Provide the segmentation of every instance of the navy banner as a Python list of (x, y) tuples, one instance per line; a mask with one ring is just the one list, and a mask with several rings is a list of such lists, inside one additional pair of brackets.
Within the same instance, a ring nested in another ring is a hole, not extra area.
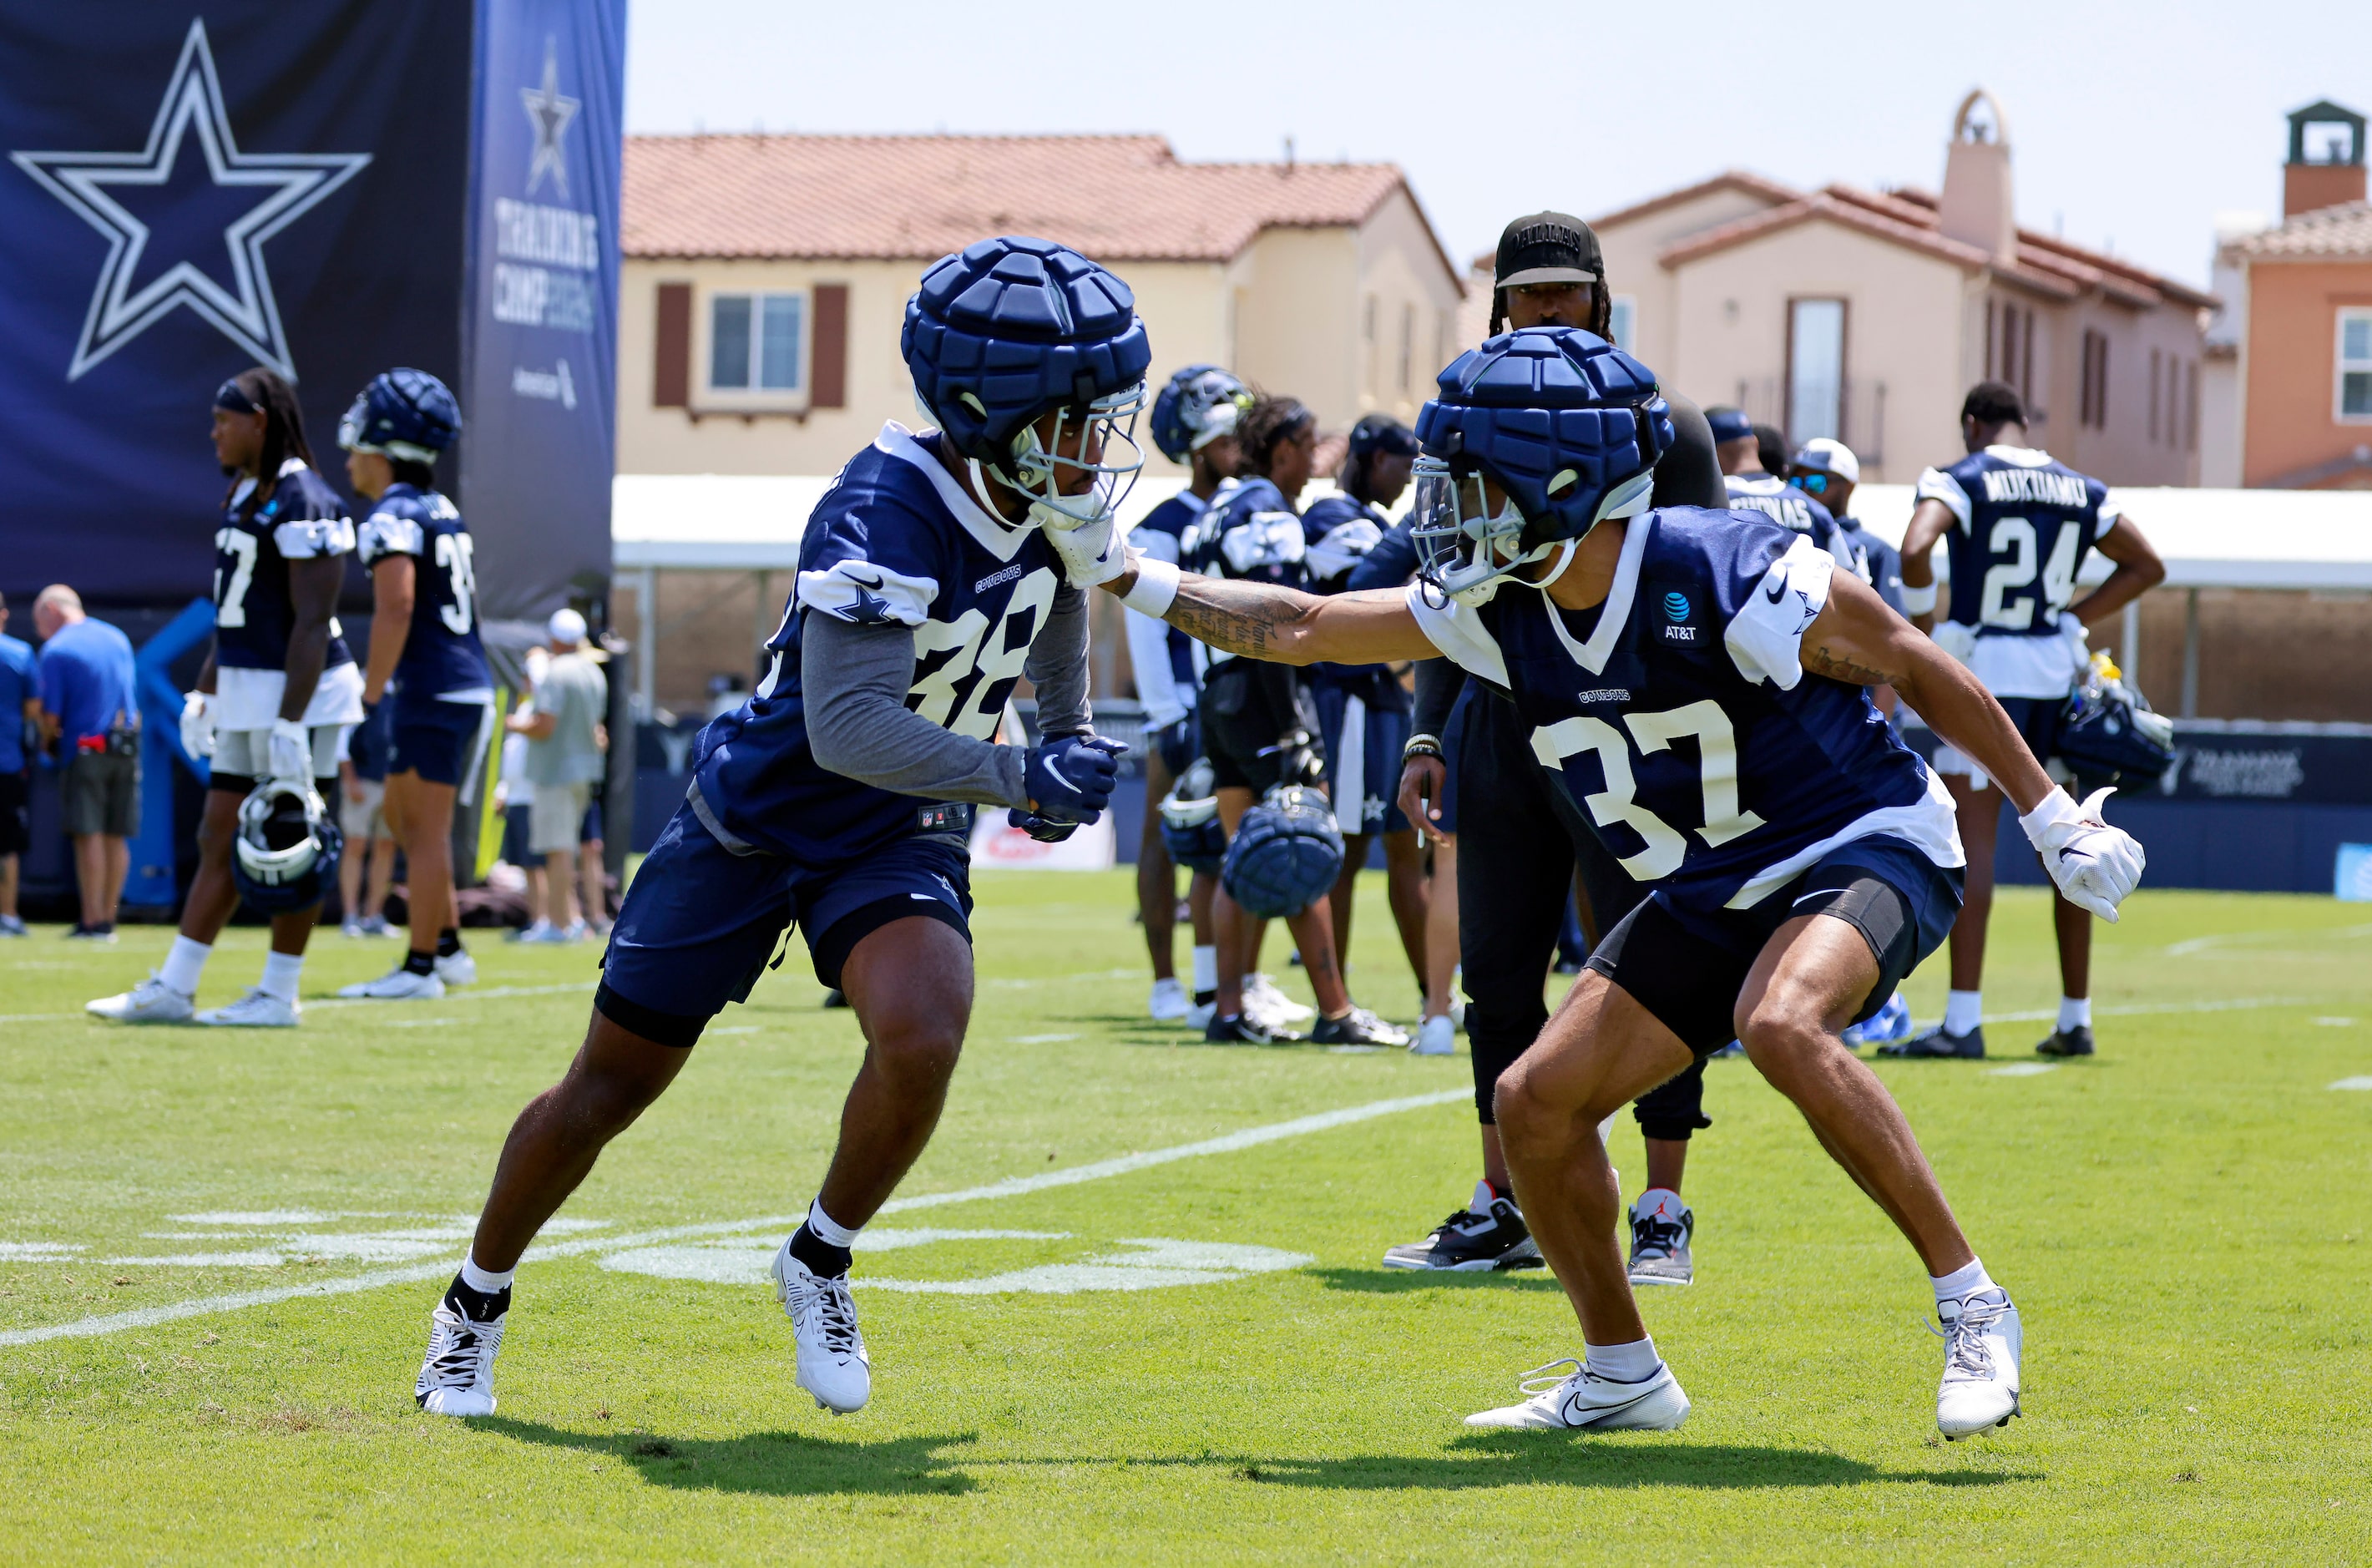
[(483, 0), (479, 11), (468, 309), (463, 329), (469, 381), (458, 389), (470, 426), (464, 450), (465, 509), (476, 538), (479, 589), (488, 619), (539, 618), (571, 599), (606, 601), (610, 563), (610, 508), (615, 434), (615, 345), (624, 36), (624, 0)]

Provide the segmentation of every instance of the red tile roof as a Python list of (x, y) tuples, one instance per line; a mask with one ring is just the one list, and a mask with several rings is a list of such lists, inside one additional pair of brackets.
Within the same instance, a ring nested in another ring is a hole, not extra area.
[(930, 259), (996, 233), (1020, 233), (1059, 240), (1103, 261), (1232, 259), (1265, 227), (1358, 226), (1407, 181), (1394, 164), (1239, 164), (1180, 162), (1164, 138), (1153, 135), (1020, 136), (712, 134), (628, 137), (623, 166), (622, 249), (628, 256), (664, 258)]
[(2229, 252), (2252, 261), (2360, 260), (2372, 259), (2372, 203), (2355, 202), (2301, 214), (2273, 228), (2238, 240), (2227, 248)]
[(1692, 185), (1669, 192), (1591, 220), (1593, 229), (1602, 229), (1646, 216), (1678, 204), (1720, 191), (1734, 191), (1752, 195), (1776, 206), (1802, 199), (1802, 192), (1747, 170), (1729, 169)]

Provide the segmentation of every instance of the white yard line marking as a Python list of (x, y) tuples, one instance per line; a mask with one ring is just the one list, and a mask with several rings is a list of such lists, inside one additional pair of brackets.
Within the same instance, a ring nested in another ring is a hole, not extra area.
[(2171, 944), (2162, 950), (2169, 957), (2183, 957), (2220, 947), (2232, 943), (2271, 939), (2295, 941), (2322, 939), (2346, 939), (2372, 935), (2372, 924), (2360, 924), (2323, 932), (2262, 931), (2214, 934)]
[(2337, 1091), (2372, 1091), (2372, 1076), (2355, 1076), (2337, 1081), (2329, 1086), (2330, 1089)]
[[(505, 986), (482, 989), (466, 989), (448, 993), (443, 1001), (476, 1001), (593, 992), (599, 988), (596, 981), (529, 986)], [(302, 1000), (300, 1005), (303, 1011), (359, 1006), (387, 1006), (387, 1003), (374, 999), (326, 997)], [(89, 1016), (83, 1012), (17, 1015), (0, 1015), (0, 1025), (41, 1021), (65, 1021)], [(424, 1019), (405, 1027), (423, 1027)], [(140, 1026), (153, 1028), (171, 1026)]]
[[(1435, 1107), (1471, 1098), (1468, 1088), (1378, 1101), (1249, 1129), (1210, 1139), (967, 1189), (894, 1199), (881, 1208), (883, 1214), (1021, 1195), (1111, 1178), (1181, 1160), (1238, 1151), (1413, 1109)], [(26, 1329), (0, 1331), (0, 1347), (36, 1343), (61, 1338), (101, 1336), (193, 1317), (270, 1305), (296, 1298), (343, 1295), (391, 1284), (441, 1278), (459, 1266), (458, 1254), (436, 1261), (378, 1270), (346, 1278), (247, 1291)], [(805, 1219), (803, 1212), (538, 1245), (529, 1251), (527, 1260), (537, 1261), (702, 1236), (721, 1236), (769, 1227), (789, 1229)]]
[(2056, 1064), (2045, 1063), (2020, 1063), (1984, 1070), (1984, 1075), (2005, 1077), (2024, 1077), (2044, 1074), (2057, 1070)]
[[(2095, 1007), (2095, 1016), (2110, 1016), (2194, 1014), (2303, 1005), (2312, 999), (2291, 996), (2268, 996), (2197, 1002)], [(2059, 1016), (2056, 1008), (2031, 1011), (1985, 1014), (1984, 1024), (2024, 1022), (2055, 1021)]]

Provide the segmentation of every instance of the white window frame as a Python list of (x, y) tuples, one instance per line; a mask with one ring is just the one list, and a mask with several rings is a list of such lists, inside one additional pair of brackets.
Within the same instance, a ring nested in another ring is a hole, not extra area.
[[(728, 412), (805, 408), (811, 395), (813, 370), (814, 307), (811, 288), (753, 285), (735, 287), (720, 286), (701, 290), (695, 321), (695, 389), (699, 406)], [(760, 327), (763, 300), (785, 296), (797, 301), (799, 338), (796, 369), (796, 384), (789, 388), (757, 387), (762, 336)], [(750, 374), (753, 384), (746, 387), (720, 387), (714, 382), (715, 313), (719, 300), (746, 297), (752, 305)]]
[(1609, 324), (1610, 337), (1617, 348), (1627, 354), (1636, 355), (1637, 304), (1636, 296), (1629, 294), (1613, 294), (1610, 301)]
[(2346, 354), (2347, 327), (2354, 321), (2365, 321), (2366, 333), (2372, 333), (2372, 307), (2342, 307), (2336, 310), (2334, 324), (2333, 420), (2335, 424), (2356, 425), (2372, 424), (2372, 409), (2354, 413), (2346, 412), (2344, 397), (2346, 378), (2350, 374), (2372, 375), (2372, 357), (2350, 359)]

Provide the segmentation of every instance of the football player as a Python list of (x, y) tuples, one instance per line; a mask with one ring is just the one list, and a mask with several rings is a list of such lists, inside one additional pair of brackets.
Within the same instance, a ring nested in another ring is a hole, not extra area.
[[(2016, 1308), (1971, 1249), (1901, 1114), (1877, 1077), (1836, 1039), (1941, 939), (1957, 908), (1962, 857), (1948, 798), (1868, 702), (1867, 686), (1890, 680), (1935, 728), (2001, 782), (2064, 891), (2110, 917), (2139, 879), (2140, 847), (2055, 788), (1985, 689), (1806, 538), (1724, 511), (1649, 508), (1653, 466), (1673, 437), (1652, 373), (1592, 333), (1533, 328), (1494, 339), (1445, 369), (1419, 423), (1418, 538), (1430, 555), (1425, 581), (1407, 589), (1320, 598), (1272, 584), (1206, 579), (1127, 556), (1108, 528), (1057, 535), (1066, 571), (1237, 655), (1295, 664), (1446, 656), (1512, 695), (1543, 761), (1652, 894), (1606, 935), (1548, 1027), (1497, 1083), (1497, 1119), (1527, 1224), (1582, 1321), (1586, 1355), (1532, 1375), (1523, 1402), (1468, 1418), (1483, 1428), (1677, 1428), (1690, 1404), (1641, 1321), (1615, 1236), (1620, 1193), (1598, 1130), (1602, 1118), (1733, 1039), (1912, 1242), (1931, 1279), (1947, 1342), (1936, 1421), (1952, 1439), (2003, 1423), (2018, 1411), (2020, 1330)], [(1487, 794), (1462, 802), (1466, 818), (1489, 809)]]
[[(1312, 475), (1318, 436), (1316, 415), (1295, 398), (1262, 397), (1236, 424), (1243, 482), (1199, 518), (1182, 543), (1184, 560), (1203, 574), (1275, 584), (1308, 586), (1307, 534), (1295, 503)], [(1228, 648), (1197, 646), (1193, 653), (1203, 668), (1198, 721), (1204, 753), (1212, 763), (1223, 830), (1231, 842), (1244, 816), (1263, 794), (1281, 785), (1323, 786), (1325, 762), (1308, 687), (1292, 669), (1236, 656)], [(1213, 898), (1219, 971), (1215, 1010), (1204, 1029), (1209, 1041), (1264, 1043), (1302, 1040), (1282, 995), (1262, 993), (1256, 963), (1266, 923), (1247, 913), (1223, 884)], [(1338, 960), (1330, 910), (1312, 904), (1286, 918), (1319, 1007), (1308, 1039), (1324, 1044), (1406, 1044), (1406, 1035), (1352, 1002)]]
[[(1938, 645), (1965, 664), (2011, 716), (2035, 756), (2052, 763), (2056, 722), (2088, 661), (2086, 632), (2164, 579), (2165, 567), (2152, 546), (2109, 496), (2104, 482), (2076, 472), (2029, 444), (2023, 399), (2004, 382), (1985, 381), (1972, 388), (1964, 401), (1960, 428), (1968, 455), (1949, 467), (1923, 472), (1901, 552), (1905, 595), (1920, 626), (1934, 625), (1937, 606), (1931, 551), (1940, 539), (1948, 545), (1951, 587), (1948, 613), (1933, 632)], [(1982, 1058), (1982, 976), (1992, 895), (2002, 778), (1948, 742), (1937, 750), (1935, 764), (1954, 801), (1971, 861), (1963, 912), (1950, 936), (1951, 975), (1945, 1018), (1935, 1030), (1881, 1049), (1887, 1055)], [(2094, 1054), (2088, 981), (2091, 913), (2064, 897), (2054, 900), (2054, 923), (2063, 983), (2056, 1025), (2036, 1050), (2054, 1058)], [(2115, 564), (2107, 580), (2078, 599), (2075, 585), (2087, 556), (2095, 549)], [(2099, 810), (2089, 779), (2074, 778), (2088, 814)]]
[[(820, 1193), (771, 1266), (796, 1342), (796, 1381), (827, 1409), (853, 1412), (870, 1399), (870, 1365), (847, 1281), (852, 1247), (930, 1138), (964, 1039), (973, 989), (967, 846), (975, 806), (1005, 806), (1016, 824), (1051, 840), (1096, 819), (1110, 796), (1120, 749), (1089, 731), (1087, 605), (1063, 576), (1042, 528), (1050, 520), (1106, 528), (1140, 461), (1132, 435), (1149, 352), (1126, 285), (1070, 249), (1036, 238), (984, 239), (932, 265), (907, 307), (901, 347), (922, 404), (939, 424), (913, 435), (893, 422), (845, 465), (806, 524), (796, 579), (757, 691), (698, 737), (686, 798), (639, 869), (614, 925), (587, 1038), (561, 1082), (531, 1101), (510, 1131), (466, 1262), (437, 1307), (414, 1397), (425, 1411), (464, 1416), (493, 1410), (492, 1373), (521, 1254), (601, 1153), (680, 1072), (709, 1019), (750, 993), (790, 923), (803, 931), (819, 981), (843, 991), (867, 1040)], [(1023, 674), (1036, 684), (1042, 739), (1026, 750), (990, 739)]]
[(459, 943), (450, 833), (456, 799), (471, 796), (493, 736), (494, 692), (478, 627), (471, 536), (456, 505), (435, 488), (434, 464), (460, 431), (459, 405), (443, 383), (425, 372), (400, 368), (374, 377), (344, 416), (339, 434), (353, 486), (373, 504), (358, 532), (359, 555), (372, 579), (375, 601), (363, 700), (370, 708), (394, 695), (385, 817), (406, 853), (410, 939), (407, 957), (387, 976), (342, 988), (340, 996), (359, 999), (432, 999), (476, 978), (474, 960)]
[[(1492, 807), (1468, 814), (1459, 832), (1460, 945), (1482, 1168), (1471, 1200), (1420, 1241), (1394, 1246), (1384, 1256), (1387, 1268), (1471, 1271), (1540, 1266), (1505, 1165), (1493, 1109), (1495, 1083), (1547, 1021), (1541, 986), (1569, 905), (1587, 915), (1584, 934), (1593, 942), (1645, 896), (1562, 791), (1544, 776), (1520, 714), (1498, 696), (1461, 695), (1480, 690), (1452, 660), (1433, 657), (1418, 665), (1415, 729), (1401, 767), (1401, 803), (1413, 820), (1442, 809), (1459, 791)], [(1549, 211), (1515, 219), (1503, 232), (1495, 257), (1491, 335), (1507, 327), (1576, 327), (1607, 336), (1612, 307), (1600, 243), (1586, 221)], [(1633, 1283), (1680, 1287), (1692, 1282), (1695, 1216), (1680, 1196), (1692, 1138), (1712, 1123), (1703, 1111), (1703, 1064), (1699, 1062), (1639, 1098), (1633, 1110), (1644, 1144), (1646, 1184), (1630, 1209)], [(1707, 417), (1683, 397), (1669, 397), (1675, 445), (1655, 469), (1653, 501), (1659, 505), (1724, 506), (1725, 488)]]
[[(1217, 962), (1212, 900), (1216, 877), (1199, 872), (1189, 880), (1189, 908), (1193, 931), (1192, 998), (1174, 974), (1175, 873), (1153, 805), (1165, 798), (1200, 750), (1193, 721), (1198, 695), (1193, 655), (1186, 634), (1150, 617), (1126, 611), (1126, 632), (1138, 695), (1154, 744), (1145, 759), (1146, 802), (1137, 863), (1137, 894), (1155, 979), (1148, 1006), (1154, 1020), (1205, 1027), (1216, 1001)], [(1132, 544), (1152, 557), (1176, 563), (1181, 537), (1234, 481), (1238, 459), (1235, 424), (1253, 398), (1242, 382), (1219, 367), (1196, 364), (1176, 372), (1153, 401), (1149, 433), (1166, 457), (1191, 469), (1188, 486), (1153, 507), (1131, 532)]]
[(319, 904), (273, 915), (271, 942), (260, 982), (229, 1005), (197, 1013), (193, 998), (214, 941), (240, 901), (231, 864), (241, 804), (264, 778), (334, 796), (340, 729), (361, 719), (363, 679), (335, 621), (335, 603), (356, 537), (345, 503), (316, 470), (294, 391), (277, 373), (258, 366), (221, 384), (213, 407), (213, 441), (217, 459), (232, 482), (215, 535), (215, 643), (181, 714), (181, 741), (188, 754), (213, 758), (199, 832), (200, 864), (186, 898), (179, 933), (160, 969), (126, 993), (92, 1001), (87, 1010), (117, 1022), (293, 1028), (298, 1021), (297, 984)]
[[(1393, 798), (1400, 759), (1411, 733), (1411, 697), (1390, 665), (1354, 666), (1321, 663), (1307, 672), (1326, 761), (1328, 792), (1344, 841), (1343, 867), (1330, 900), (1337, 953), (1348, 954), (1356, 875), (1366, 864), (1372, 837), (1383, 837), (1389, 908), (1420, 990), (1425, 989), (1427, 900), (1421, 849), (1415, 832)], [(1412, 432), (1387, 414), (1369, 413), (1350, 432), (1336, 494), (1320, 498), (1303, 516), (1310, 590), (1322, 594), (1342, 592), (1392, 525), (1388, 512), (1405, 491), (1419, 448)]]

